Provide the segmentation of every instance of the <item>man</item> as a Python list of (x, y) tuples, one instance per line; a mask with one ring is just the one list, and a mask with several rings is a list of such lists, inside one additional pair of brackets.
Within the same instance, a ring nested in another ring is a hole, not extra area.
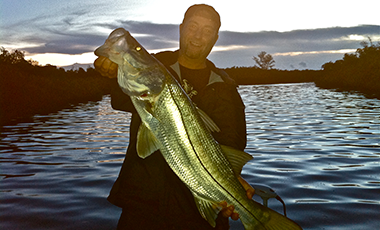
[[(113, 108), (132, 113), (129, 147), (119, 176), (112, 189), (108, 200), (112, 203), (123, 208), (122, 214), (119, 221), (118, 229), (214, 229), (200, 216), (191, 193), (168, 166), (159, 151), (144, 159), (139, 158), (136, 152), (136, 136), (141, 121), (132, 104), (129, 97), (123, 93), (120, 88), (116, 87), (111, 95)], [(175, 52), (163, 52), (155, 55), (179, 81), (194, 103), (211, 117), (221, 130), (221, 132), (212, 134), (219, 143), (243, 150), (246, 145), (246, 127), (244, 109), (244, 105), (238, 93), (234, 81), (224, 72), (216, 67), (207, 58), (218, 38), (218, 33), (220, 26), (220, 17), (213, 7), (204, 4), (191, 6), (187, 11), (180, 27), (180, 49)], [(117, 65), (104, 57), (100, 57), (94, 63), (95, 67), (102, 75), (115, 78), (117, 73)], [(238, 214), (233, 212), (234, 207), (223, 203), (223, 208), (218, 217), (216, 229), (229, 229), (228, 218), (238, 219)], [(246, 189), (248, 197), (252, 198), (254, 191), (244, 179), (238, 178)]]

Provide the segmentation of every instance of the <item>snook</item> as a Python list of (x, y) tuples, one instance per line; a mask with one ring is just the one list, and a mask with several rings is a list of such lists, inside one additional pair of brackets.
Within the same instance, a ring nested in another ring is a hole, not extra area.
[(245, 190), (237, 179), (244, 164), (253, 158), (248, 154), (228, 147), (220, 146), (211, 135), (210, 130), (216, 131), (219, 129), (215, 125), (205, 114), (198, 111), (186, 94), (166, 68), (146, 51), (126, 30), (119, 28), (112, 32), (104, 44), (95, 51), (95, 55), (107, 57), (118, 65), (118, 82), (123, 91), (130, 96), (133, 103), (142, 120), (138, 133), (137, 150), (140, 157), (144, 158), (159, 149), (170, 167), (189, 189), (192, 193), (200, 213), (211, 225), (215, 227), (215, 219), (220, 209), (220, 203), (224, 201), (234, 205), (245, 228), (250, 230), (257, 229), (301, 229), (296, 223), (272, 210), (261, 205), (254, 201), (247, 198)]

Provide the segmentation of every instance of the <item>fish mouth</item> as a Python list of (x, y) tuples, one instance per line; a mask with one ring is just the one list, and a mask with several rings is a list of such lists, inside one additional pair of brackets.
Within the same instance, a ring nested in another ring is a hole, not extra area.
[(94, 53), (96, 56), (100, 56), (107, 57), (107, 59), (109, 55), (107, 54), (110, 52), (110, 48), (108, 47), (106, 47), (103, 45), (99, 47), (94, 51)]

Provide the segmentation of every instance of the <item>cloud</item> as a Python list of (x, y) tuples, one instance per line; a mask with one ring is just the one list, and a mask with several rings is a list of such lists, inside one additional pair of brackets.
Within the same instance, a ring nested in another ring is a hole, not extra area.
[[(353, 27), (339, 27), (303, 30), (297, 30), (285, 32), (267, 31), (243, 33), (244, 32), (221, 31), (218, 41), (210, 57), (219, 67), (244, 66), (253, 66), (255, 62), (251, 59), (263, 50), (272, 55), (276, 62), (276, 68), (291, 68), (295, 66), (300, 66), (299, 63), (306, 63), (300, 67), (320, 68), (322, 64), (341, 58), (346, 51), (351, 52), (360, 47), (360, 42), (371, 36), (373, 42), (379, 41), (380, 25), (362, 25)], [(10, 25), (1, 27), (0, 39), (2, 47), (12, 46), (31, 55), (45, 53), (56, 53), (78, 55), (85, 53), (92, 52), (99, 46), (103, 44), (109, 33), (114, 29), (122, 27), (130, 31), (143, 46), (152, 52), (168, 49), (178, 49), (179, 29), (179, 24), (157, 24), (150, 22), (140, 22), (128, 20), (90, 20), (88, 16), (80, 17), (90, 12), (79, 10), (70, 14), (54, 17), (54, 22), (48, 23), (52, 18), (48, 15), (42, 15)]]
[(267, 52), (270, 53), (306, 51), (319, 51), (326, 50), (349, 49), (354, 47), (358, 47), (359, 44), (356, 38), (360, 35), (362, 37), (370, 36), (379, 39), (380, 26), (374, 25), (363, 25), (361, 26), (351, 27), (347, 28), (339, 27), (319, 29), (309, 30), (297, 30), (286, 32), (267, 31), (250, 33), (225, 32), (221, 32), (220, 39), (217, 44), (224, 46), (229, 45), (245, 45), (251, 47), (268, 48)]
[(306, 68), (307, 66), (308, 65), (304, 62), (300, 62), (299, 65), (300, 66), (303, 68)]
[(252, 57), (257, 55), (260, 51), (265, 51), (273, 56), (276, 62), (276, 68), (286, 69), (292, 68), (302, 62), (312, 69), (319, 69), (324, 63), (342, 58), (344, 53), (350, 53), (361, 47), (360, 42), (366, 40), (368, 36), (374, 41), (380, 41), (380, 26), (376, 25), (362, 25), (354, 27), (338, 27), (307, 30), (297, 30), (286, 32), (267, 31), (250, 33), (242, 33), (227, 31), (220, 32), (220, 38), (216, 45), (222, 47), (227, 51), (232, 51), (239, 55), (235, 56), (230, 52), (229, 55), (224, 55), (219, 51), (216, 56), (211, 56), (216, 59), (217, 64), (224, 64), (222, 59), (228, 60), (232, 66), (254, 65)]
[[(155, 24), (147, 22), (125, 21), (117, 21), (106, 23), (95, 23), (85, 26), (81, 25), (77, 25), (75, 17), (78, 12), (60, 19), (58, 24), (50, 25), (45, 25), (46, 17), (38, 17), (34, 18), (28, 22), (24, 21), (9, 26), (5, 28), (1, 28), (4, 32), (0, 37), (3, 46), (7, 46), (11, 45), (30, 54), (47, 53), (79, 54), (92, 51), (97, 47), (104, 43), (110, 32), (118, 27), (122, 27), (128, 30), (148, 49), (169, 48), (177, 45), (179, 37), (178, 32), (178, 25), (162, 24)], [(16, 45), (18, 42), (19, 46)]]
[(142, 37), (137, 36), (136, 38), (147, 50), (154, 49), (162, 49), (169, 48), (178, 47), (179, 35), (179, 25), (169, 24), (156, 24), (148, 22), (123, 21), (122, 21), (120, 26), (130, 31), (132, 35), (137, 34), (143, 34), (147, 36), (140, 36)]

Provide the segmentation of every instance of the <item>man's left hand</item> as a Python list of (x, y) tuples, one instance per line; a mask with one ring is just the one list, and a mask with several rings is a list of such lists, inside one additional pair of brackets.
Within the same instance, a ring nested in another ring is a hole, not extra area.
[[(231, 219), (235, 220), (235, 221), (239, 219), (239, 214), (235, 212), (234, 211), (234, 206), (232, 205), (228, 206), (227, 201), (226, 203), (225, 201), (221, 203), (222, 207), (223, 207), (220, 213), (223, 217), (227, 218), (231, 217)], [(240, 176), (239, 175), (238, 179), (246, 191), (246, 194), (249, 199), (253, 199), (252, 198), (255, 193), (255, 189), (249, 185), (250, 184), (246, 181)]]

